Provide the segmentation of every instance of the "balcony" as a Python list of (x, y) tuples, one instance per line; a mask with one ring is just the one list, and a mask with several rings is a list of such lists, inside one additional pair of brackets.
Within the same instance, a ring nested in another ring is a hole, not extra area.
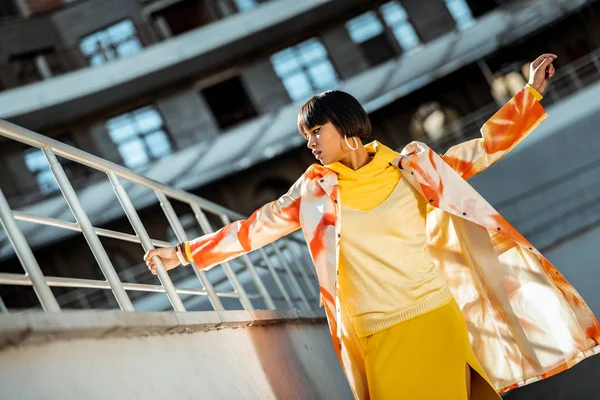
[(273, 31), (284, 37), (292, 33), (307, 29), (365, 1), (355, 0), (331, 3), (327, 0), (315, 0), (308, 2), (299, 2), (291, 0), (278, 0), (262, 4), (256, 8), (240, 14), (235, 14), (150, 46), (135, 54), (92, 68), (86, 68), (25, 86), (0, 92), (0, 117), (34, 128), (44, 125), (49, 121), (55, 124), (74, 119), (114, 105), (198, 75), (219, 69), (225, 64), (233, 65), (242, 57), (255, 56), (261, 51), (282, 41)]
[[(242, 14), (237, 14), (149, 47), (138, 53), (94, 68), (87, 68), (50, 79), (0, 93), (0, 117), (34, 129), (50, 124), (57, 125), (118, 104), (201, 73), (211, 71), (244, 55), (257, 56), (262, 50), (281, 42), (271, 33), (275, 30), (284, 36), (294, 31), (307, 29), (364, 1), (332, 2), (324, 0), (301, 2), (290, 0), (276, 0)], [(586, 4), (585, 0), (572, 1), (560, 0), (545, 1), (530, 0), (522, 4), (506, 6), (487, 14), (466, 30), (446, 35), (428, 44), (420, 51), (369, 70), (345, 83), (345, 88), (367, 102), (370, 110), (374, 110), (434, 80), (483, 57), (499, 48), (560, 18)], [(376, 82), (368, 85), (376, 92), (365, 92), (364, 82)]]

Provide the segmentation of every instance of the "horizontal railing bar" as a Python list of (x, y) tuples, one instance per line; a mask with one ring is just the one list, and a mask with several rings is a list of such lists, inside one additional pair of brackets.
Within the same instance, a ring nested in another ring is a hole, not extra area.
[(158, 190), (163, 192), (170, 197), (185, 203), (193, 203), (197, 204), (205, 210), (217, 214), (229, 215), (233, 219), (239, 219), (244, 218), (244, 216), (210, 201), (193, 194), (177, 189), (173, 188), (141, 175), (139, 175), (122, 166), (48, 137), (19, 126), (5, 120), (0, 125), (0, 135), (21, 143), (40, 149), (50, 147), (56, 155), (89, 167), (102, 172), (109, 173), (111, 171), (119, 177), (125, 179), (130, 182), (143, 186), (154, 191)]
[[(77, 288), (82, 289), (86, 288), (93, 289), (111, 289), (109, 282), (86, 279), (76, 278), (50, 277), (45, 277), (48, 286), (55, 287)], [(32, 286), (30, 279), (25, 275), (9, 273), (0, 273), (0, 285)], [(161, 293), (165, 293), (164, 287), (157, 285), (132, 283), (122, 282), (124, 289), (132, 291), (139, 291)], [(207, 295), (205, 290), (182, 288), (176, 288), (177, 293), (195, 295)], [(239, 294), (232, 292), (222, 292), (216, 291), (218, 296), (223, 297), (238, 298)]]
[[(268, 266), (267, 266), (262, 262), (257, 262), (256, 265), (256, 267), (261, 269), (264, 270), (268, 270)], [(279, 267), (275, 267), (273, 268), (276, 272), (281, 273), (286, 273), (286, 272), (283, 268)], [(302, 277), (302, 274), (299, 272), (293, 271), (293, 275), (297, 277)]]
[[(207, 296), (207, 294), (206, 290), (191, 289), (183, 288), (179, 288), (175, 287), (175, 289), (178, 294), (182, 294), (197, 295)], [(239, 296), (237, 293), (233, 292), (218, 292), (217, 290), (216, 294), (221, 297), (238, 298)]]
[[(19, 211), (13, 211), (13, 215), (16, 220), (40, 224), (43, 225), (57, 227), (74, 231), (81, 232), (81, 229), (77, 223), (46, 217), (35, 216)], [(98, 236), (108, 237), (135, 243), (140, 243), (139, 238), (135, 235), (125, 233), (101, 228), (93, 228)], [(170, 247), (174, 245), (168, 242), (155, 239), (151, 239), (153, 244), (158, 247)]]
[[(285, 301), (285, 299), (281, 296), (273, 296), (271, 297), (275, 300), (281, 301)], [(290, 300), (295, 301), (301, 301), (303, 300), (299, 297), (291, 297)], [(309, 297), (306, 299), (311, 300), (315, 300), (317, 299), (313, 297)]]

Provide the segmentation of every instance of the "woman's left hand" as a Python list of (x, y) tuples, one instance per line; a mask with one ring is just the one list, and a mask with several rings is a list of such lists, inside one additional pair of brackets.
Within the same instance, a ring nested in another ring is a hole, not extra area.
[(530, 64), (529, 83), (533, 88), (541, 94), (545, 92), (547, 85), (547, 81), (553, 77), (555, 73), (555, 69), (552, 63), (557, 57), (555, 54), (549, 53), (545, 53), (540, 56)]

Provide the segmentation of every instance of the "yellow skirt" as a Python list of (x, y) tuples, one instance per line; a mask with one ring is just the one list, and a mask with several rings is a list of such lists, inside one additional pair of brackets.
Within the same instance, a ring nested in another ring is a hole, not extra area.
[(462, 314), (456, 302), (453, 298), (449, 303), (412, 319), (400, 323), (360, 339), (365, 362), (366, 379), (371, 400), (401, 399), (420, 400), (467, 400), (466, 375), (466, 365), (471, 366), (471, 400), (501, 399), (489, 382), (469, 343), (467, 327)]

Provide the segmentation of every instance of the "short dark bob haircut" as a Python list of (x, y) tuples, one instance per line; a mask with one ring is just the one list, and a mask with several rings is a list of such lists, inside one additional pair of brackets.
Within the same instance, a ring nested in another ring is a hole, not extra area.
[(329, 90), (314, 96), (303, 105), (298, 114), (298, 127), (299, 131), (303, 136), (307, 137), (310, 130), (316, 126), (321, 126), (330, 121), (338, 130), (342, 136), (353, 137), (358, 137), (363, 140), (370, 136), (372, 129), (371, 123), (367, 114), (356, 98), (346, 92), (335, 90)]

